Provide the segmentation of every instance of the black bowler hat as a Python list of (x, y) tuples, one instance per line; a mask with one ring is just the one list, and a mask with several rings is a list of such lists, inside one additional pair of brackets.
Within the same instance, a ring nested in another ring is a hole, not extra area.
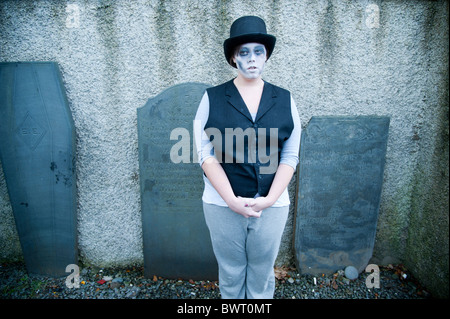
[(235, 68), (237, 67), (231, 58), (237, 45), (253, 42), (264, 44), (267, 51), (267, 60), (273, 52), (276, 40), (275, 36), (267, 34), (265, 22), (261, 18), (254, 16), (244, 16), (234, 21), (230, 29), (230, 37), (224, 41), (224, 51), (227, 62)]

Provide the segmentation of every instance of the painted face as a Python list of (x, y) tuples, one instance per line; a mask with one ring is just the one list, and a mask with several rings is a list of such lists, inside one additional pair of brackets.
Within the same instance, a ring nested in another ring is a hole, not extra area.
[(236, 54), (234, 60), (239, 71), (245, 78), (249, 79), (253, 79), (258, 78), (262, 74), (266, 60), (266, 50), (264, 45), (257, 43), (248, 43), (241, 45)]

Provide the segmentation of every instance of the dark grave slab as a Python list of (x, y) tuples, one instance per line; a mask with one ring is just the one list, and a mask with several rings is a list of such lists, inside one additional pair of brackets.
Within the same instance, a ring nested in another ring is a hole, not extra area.
[(75, 130), (58, 64), (50, 62), (26, 62), (22, 63), (0, 63), (0, 155), (16, 225), (28, 273), (55, 276), (63, 276), (68, 275), (65, 271), (67, 264), (78, 264), (77, 237), (75, 151)]
[(146, 277), (159, 276), (170, 278), (179, 278), (199, 280), (217, 279), (217, 265), (203, 213), (201, 196), (203, 191), (202, 171), (196, 160), (195, 150), (193, 146), (193, 122), (200, 100), (208, 85), (197, 83), (184, 83), (167, 89), (157, 96), (148, 100), (145, 106), (138, 108), (138, 138), (142, 221), (143, 225), (144, 271)]
[(345, 117), (329, 117), (313, 117), (302, 134), (298, 178), (298, 187), (295, 226), (295, 256), (297, 267), (301, 273), (317, 275), (332, 273), (347, 266), (352, 265), (362, 272), (371, 258), (374, 245), (383, 178), (383, 176), (390, 118), (373, 116)]

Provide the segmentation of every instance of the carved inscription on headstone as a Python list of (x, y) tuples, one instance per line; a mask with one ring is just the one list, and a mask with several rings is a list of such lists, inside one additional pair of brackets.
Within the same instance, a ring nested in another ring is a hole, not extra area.
[[(147, 277), (155, 275), (171, 278), (202, 279), (217, 279), (217, 265), (204, 217), (201, 198), (203, 189), (202, 171), (196, 160), (195, 149), (193, 143), (193, 121), (201, 98), (208, 86), (200, 83), (186, 83), (171, 87), (147, 102), (145, 106), (138, 109), (138, 133), (141, 203), (143, 230), (144, 258), (144, 270)], [(173, 149), (177, 150), (174, 155)]]
[(295, 251), (297, 267), (302, 273), (315, 274), (328, 274), (352, 264), (360, 272), (364, 269), (372, 255), (375, 237), (379, 205), (382, 187), (389, 123), (389, 117), (361, 116), (359, 117), (313, 117), (302, 135), (299, 167), (295, 237)]

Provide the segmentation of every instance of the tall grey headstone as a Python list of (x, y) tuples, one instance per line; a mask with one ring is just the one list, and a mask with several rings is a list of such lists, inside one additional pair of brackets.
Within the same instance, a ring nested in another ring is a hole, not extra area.
[(29, 273), (56, 276), (68, 275), (65, 270), (68, 265), (78, 263), (77, 238), (76, 193), (75, 158), (75, 130), (58, 64), (50, 62), (24, 62), (22, 63), (0, 63), (0, 155), (12, 208), (26, 266)]
[(365, 116), (357, 117), (313, 117), (302, 134), (298, 180), (298, 187), (295, 226), (295, 257), (298, 269), (304, 274), (329, 274), (350, 265), (356, 267), (360, 273), (364, 270), (372, 255), (374, 244), (383, 177), (389, 125), (389, 117)]
[(144, 269), (145, 276), (150, 277), (154, 275), (170, 278), (201, 279), (217, 279), (217, 265), (203, 213), (202, 202), (203, 182), (201, 169), (195, 158), (193, 143), (193, 122), (198, 105), (208, 85), (197, 83), (186, 83), (171, 87), (155, 97), (148, 100), (145, 106), (138, 108), (138, 133), (141, 205), (143, 227)]

